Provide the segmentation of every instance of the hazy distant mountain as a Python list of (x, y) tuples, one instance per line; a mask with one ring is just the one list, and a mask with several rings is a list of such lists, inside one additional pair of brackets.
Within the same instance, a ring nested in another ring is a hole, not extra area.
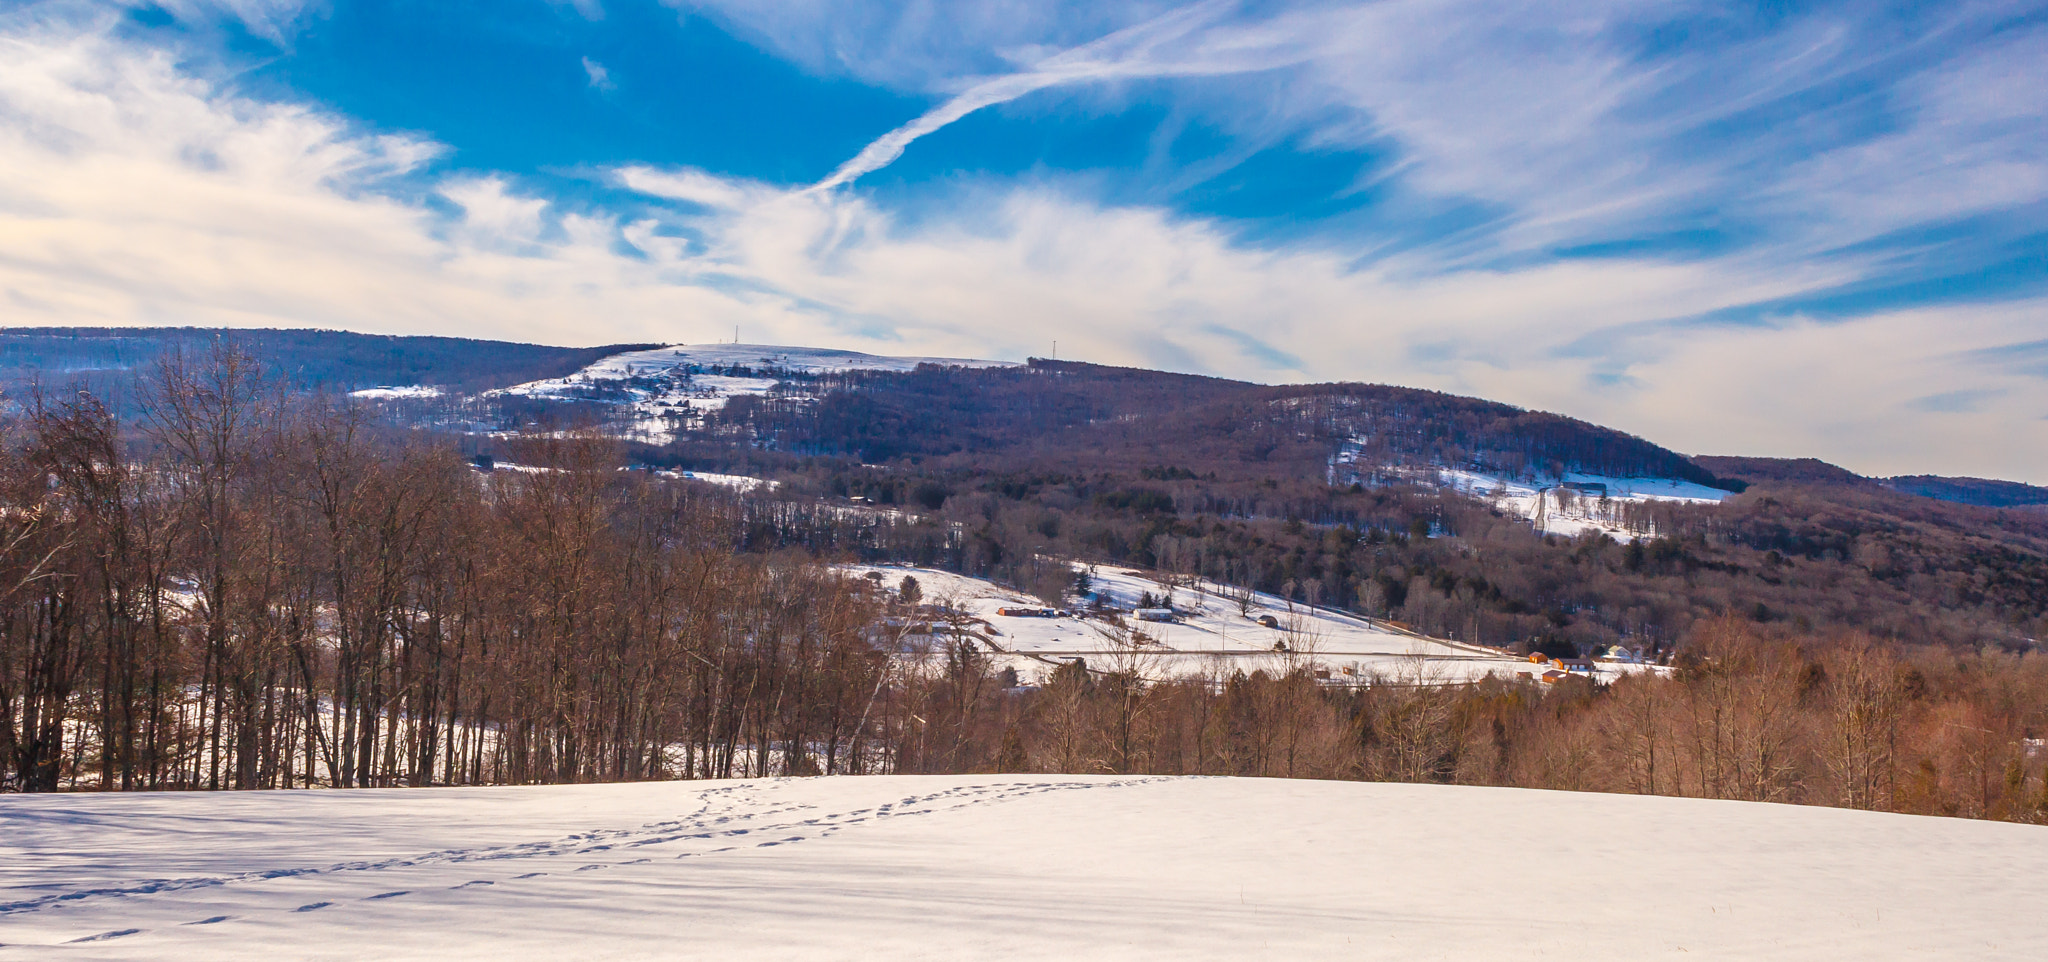
[(476, 391), (570, 373), (602, 358), (649, 345), (616, 345), (588, 348), (569, 348), (461, 338), (375, 335), (319, 330), (217, 330), (190, 328), (0, 328), (0, 388), (20, 386), (33, 378), (55, 387), (79, 381), (98, 390), (123, 388), (165, 353), (176, 349), (196, 355), (218, 340), (229, 340), (268, 365), (270, 375), (285, 378), (296, 386), (342, 392), (391, 385), (437, 385), (456, 391)]

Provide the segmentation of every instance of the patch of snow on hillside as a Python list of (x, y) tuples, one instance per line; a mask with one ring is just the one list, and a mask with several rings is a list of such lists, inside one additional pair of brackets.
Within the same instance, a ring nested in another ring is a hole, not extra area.
[[(1436, 785), (1273, 779), (1044, 775), (843, 777), (484, 788), (0, 796), (0, 960), (252, 960), (865, 959), (1649, 959), (2047, 959), (2048, 835), (2039, 826), (1743, 802)], [(1596, 910), (1562, 908), (1555, 893), (1589, 893)]]
[(349, 397), (371, 400), (419, 399), (428, 399), (442, 396), (444, 392), (441, 388), (433, 386), (413, 385), (409, 386), (391, 386), (366, 389), (350, 392)]
[(1610, 499), (1642, 501), (1668, 501), (1690, 503), (1719, 503), (1730, 496), (1732, 492), (1678, 479), (1625, 477), (1574, 472), (1567, 472), (1560, 481), (1566, 484), (1603, 485)]
[(1602, 532), (1622, 542), (1654, 536), (1655, 530), (1633, 508), (1653, 501), (1693, 504), (1719, 503), (1731, 493), (1678, 479), (1621, 477), (1569, 471), (1561, 477), (1534, 481), (1512, 479), (1501, 475), (1459, 469), (1436, 469), (1430, 473), (1437, 485), (1488, 502), (1503, 512), (1530, 520), (1538, 531), (1569, 537)]
[(701, 482), (727, 487), (744, 492), (758, 489), (773, 490), (780, 487), (781, 482), (747, 476), (698, 471), (678, 470), (662, 470), (655, 473), (660, 477)]

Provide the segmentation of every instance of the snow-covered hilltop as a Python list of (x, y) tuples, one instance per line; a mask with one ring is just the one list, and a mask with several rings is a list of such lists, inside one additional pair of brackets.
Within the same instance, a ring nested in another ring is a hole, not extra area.
[(769, 345), (715, 344), (671, 346), (608, 356), (566, 377), (529, 382), (489, 393), (562, 401), (599, 402), (618, 406), (626, 416), (628, 438), (663, 444), (692, 419), (721, 408), (731, 397), (768, 395), (777, 385), (793, 379), (861, 370), (908, 372), (922, 365), (981, 368), (1016, 366), (1014, 362), (951, 358), (881, 356), (843, 350)]
[(2048, 957), (2039, 908), (2048, 898), (2048, 832), (2036, 826), (1711, 800), (1448, 786), (1266, 779), (1000, 775), (851, 777), (498, 788), (0, 797), (0, 960), (545, 959), (1507, 959), (2016, 959)]

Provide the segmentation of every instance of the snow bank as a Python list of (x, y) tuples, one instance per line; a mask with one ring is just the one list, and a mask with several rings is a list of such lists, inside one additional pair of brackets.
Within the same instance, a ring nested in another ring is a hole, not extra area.
[(2047, 957), (2048, 830), (2031, 826), (1733, 802), (1462, 787), (1217, 778), (928, 776), (467, 789), (0, 797), (0, 959), (1186, 959), (1647, 959), (2010, 959)]

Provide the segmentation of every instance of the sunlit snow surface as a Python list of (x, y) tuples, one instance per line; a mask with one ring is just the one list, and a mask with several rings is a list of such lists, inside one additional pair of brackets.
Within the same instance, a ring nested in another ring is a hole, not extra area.
[[(716, 344), (708, 345), (678, 345), (608, 356), (566, 377), (526, 383), (490, 393), (560, 400), (596, 400), (620, 406), (626, 414), (625, 437), (660, 444), (673, 439), (679, 422), (722, 408), (733, 396), (766, 395), (788, 375), (817, 375), (859, 370), (911, 371), (924, 364), (981, 368), (1014, 366), (1014, 362), (928, 357), (894, 357), (839, 350), (768, 345)], [(746, 374), (729, 373), (733, 368), (746, 368)], [(714, 367), (728, 373), (710, 373)]]
[(685, 470), (664, 470), (656, 473), (661, 477), (693, 481), (726, 487), (745, 492), (757, 489), (774, 490), (781, 486), (781, 482), (748, 476)]
[(930, 776), (459, 789), (0, 797), (0, 960), (751, 959), (2024, 959), (2048, 957), (2048, 828), (1737, 802), (1463, 787), (1252, 779), (1031, 776)]
[[(1625, 505), (1656, 501), (1696, 504), (1718, 503), (1730, 496), (1730, 492), (1681, 480), (1657, 478), (1632, 478), (1571, 472), (1539, 484), (1471, 471), (1442, 469), (1431, 472), (1439, 485), (1485, 500), (1504, 511), (1530, 520), (1539, 531), (1568, 537), (1601, 532), (1627, 543), (1652, 532), (1633, 529), (1617, 520), (1618, 509)], [(1605, 494), (1591, 494), (1567, 486), (1604, 486)]]
[(411, 385), (413, 386), (382, 387), (359, 390), (350, 392), (349, 397), (371, 400), (427, 399), (440, 397), (444, 393), (441, 388), (433, 386)]
[[(1403, 684), (1453, 684), (1477, 680), (1491, 674), (1506, 678), (1540, 674), (1546, 669), (1500, 649), (1417, 635), (1386, 623), (1323, 608), (1289, 603), (1275, 596), (1254, 592), (1243, 606), (1228, 587), (1196, 578), (1172, 587), (1153, 580), (1154, 573), (1105, 566), (1091, 569), (1092, 590), (1124, 613), (1125, 622), (1144, 634), (1144, 643), (1135, 649), (1105, 633), (1101, 619), (1022, 617), (999, 615), (999, 608), (1043, 605), (1029, 596), (983, 580), (935, 570), (909, 567), (848, 565), (841, 569), (860, 578), (879, 573), (883, 587), (896, 591), (907, 574), (917, 579), (924, 603), (963, 610), (977, 621), (967, 627), (984, 638), (998, 667), (1016, 668), (1022, 680), (1036, 679), (1060, 663), (1080, 657), (1089, 667), (1123, 671), (1134, 667), (1158, 679), (1196, 675), (1224, 678), (1237, 671), (1284, 671), (1304, 665), (1330, 670), (1332, 683), (1382, 681)], [(1167, 623), (1135, 622), (1128, 613), (1145, 593), (1171, 598), (1176, 618)], [(1645, 665), (1606, 660), (1593, 668), (1605, 681), (1632, 672), (1658, 670)], [(1271, 617), (1278, 628), (1259, 623), (1262, 617)], [(1276, 651), (1282, 641), (1293, 650)]]

